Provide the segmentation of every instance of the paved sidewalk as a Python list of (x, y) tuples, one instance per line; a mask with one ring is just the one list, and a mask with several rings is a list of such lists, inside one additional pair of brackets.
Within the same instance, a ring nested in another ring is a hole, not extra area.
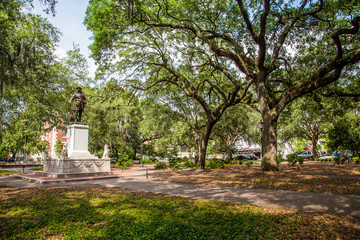
[(157, 181), (152, 181), (147, 179), (142, 175), (138, 175), (128, 176), (130, 175), (117, 178), (101, 179), (96, 179), (85, 181), (74, 181), (54, 182), (46, 184), (41, 184), (14, 178), (10, 176), (6, 177), (0, 177), (0, 185), (4, 185), (10, 187), (22, 188), (45, 187), (67, 185), (76, 185), (91, 184), (112, 187), (117, 187), (126, 189), (158, 193), (200, 199), (207, 199), (236, 202), (246, 204), (303, 210), (333, 214), (348, 215), (360, 217), (360, 196), (352, 195), (345, 195), (318, 193), (299, 192), (279, 190), (251, 189), (242, 188), (222, 187), (194, 184), (185, 184)]

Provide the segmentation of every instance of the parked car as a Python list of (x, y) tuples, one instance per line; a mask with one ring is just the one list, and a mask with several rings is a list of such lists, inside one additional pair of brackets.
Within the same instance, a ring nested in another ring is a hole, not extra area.
[(306, 158), (304, 159), (309, 158), (313, 157), (313, 155), (312, 151), (304, 151), (302, 153), (301, 151), (298, 155), (298, 153), (296, 154), (300, 157)]
[(247, 155), (243, 155), (239, 154), (241, 155), (237, 155), (233, 157), (233, 159), (238, 160), (248, 160), (248, 159)]
[(258, 160), (258, 157), (254, 154), (248, 154), (246, 155), (249, 160)]

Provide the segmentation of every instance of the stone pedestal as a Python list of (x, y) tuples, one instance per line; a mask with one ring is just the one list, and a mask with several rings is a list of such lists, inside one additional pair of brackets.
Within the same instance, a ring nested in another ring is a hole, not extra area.
[(88, 134), (89, 128), (87, 125), (73, 124), (75, 125), (70, 125), (67, 130), (67, 136), (68, 158), (71, 159), (89, 159), (98, 158), (95, 156), (90, 154), (88, 150)]
[(61, 156), (60, 159), (49, 159), (45, 161), (44, 168), (44, 175), (55, 177), (84, 176), (107, 174), (111, 173), (110, 162), (110, 158), (102, 159), (90, 154), (88, 150), (88, 134), (89, 128), (87, 125), (73, 124), (68, 127), (67, 136), (67, 156)]

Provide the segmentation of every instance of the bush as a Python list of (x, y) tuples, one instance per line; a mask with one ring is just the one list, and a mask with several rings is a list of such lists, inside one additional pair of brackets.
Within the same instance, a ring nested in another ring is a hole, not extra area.
[(209, 158), (208, 163), (206, 167), (212, 169), (220, 168), (224, 168), (224, 162), (220, 159), (210, 159)]
[(161, 169), (166, 169), (167, 168), (167, 164), (163, 162), (157, 162), (155, 166), (155, 169), (158, 169), (156, 170)]
[(157, 163), (159, 161), (157, 159), (153, 158), (144, 158), (143, 161), (144, 165), (145, 164)]
[(297, 156), (297, 161), (301, 166), (304, 162), (304, 158)]
[(289, 163), (289, 167), (291, 167), (295, 166), (297, 162), (302, 165), (304, 161), (304, 158), (300, 157), (295, 154), (290, 154), (286, 156), (288, 163)]
[(246, 166), (250, 168), (254, 163), (255, 162), (249, 161), (245, 162), (245, 164), (248, 165)]
[(187, 159), (189, 160), (186, 160), (183, 166), (185, 168), (196, 168), (195, 162), (194, 164), (191, 159)]
[(184, 159), (180, 158), (173, 158), (169, 159), (169, 167), (174, 171), (180, 169), (182, 167), (181, 164), (182, 163)]
[(353, 159), (352, 159), (356, 164), (360, 164), (360, 157), (353, 157)]
[(285, 161), (285, 159), (280, 155), (278, 155), (277, 158), (277, 163), (280, 164), (280, 163)]
[(242, 165), (243, 164), (243, 160), (240, 159), (239, 161), (239, 165)]
[(333, 158), (335, 164), (341, 165), (339, 164), (341, 164), (341, 160), (340, 156), (337, 156)]
[(128, 156), (130, 155), (123, 154), (121, 155), (119, 155), (119, 159), (116, 163), (116, 165), (123, 169), (126, 169), (133, 165), (133, 160)]

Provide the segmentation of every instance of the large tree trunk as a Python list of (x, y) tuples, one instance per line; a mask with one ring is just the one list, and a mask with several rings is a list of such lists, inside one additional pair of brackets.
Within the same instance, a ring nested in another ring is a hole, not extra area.
[(232, 150), (233, 146), (232, 144), (228, 144), (227, 142), (226, 147), (226, 156), (225, 160), (226, 162), (230, 162), (232, 159)]
[(268, 112), (264, 113), (266, 114), (262, 114), (263, 126), (261, 140), (262, 155), (261, 168), (262, 171), (279, 171), (279, 167), (277, 161), (277, 115), (273, 116)]
[(312, 137), (312, 147), (313, 155), (313, 159), (316, 160), (318, 156), (317, 151), (317, 147), (318, 135), (314, 134)]
[(195, 151), (195, 165), (198, 166), (199, 166), (200, 152), (199, 153), (200, 139), (198, 138), (198, 134), (196, 133), (194, 133)]
[(200, 157), (200, 167), (201, 169), (205, 169), (206, 154), (206, 150), (207, 148), (210, 135), (214, 126), (217, 121), (213, 121), (211, 122), (207, 122), (207, 125), (206, 125), (204, 134), (203, 138), (201, 142)]

